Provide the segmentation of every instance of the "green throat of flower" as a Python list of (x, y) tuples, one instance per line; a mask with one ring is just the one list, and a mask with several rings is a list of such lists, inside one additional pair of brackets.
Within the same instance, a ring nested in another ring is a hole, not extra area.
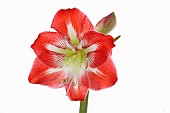
[(79, 79), (84, 73), (88, 63), (87, 62), (87, 51), (86, 53), (85, 49), (79, 49), (76, 51), (70, 50), (72, 49), (67, 49), (66, 52), (67, 50), (66, 54), (67, 53), (63, 61), (63, 67), (67, 73), (68, 77), (66, 81), (66, 82), (70, 82), (75, 84), (73, 85), (77, 85), (77, 83)]

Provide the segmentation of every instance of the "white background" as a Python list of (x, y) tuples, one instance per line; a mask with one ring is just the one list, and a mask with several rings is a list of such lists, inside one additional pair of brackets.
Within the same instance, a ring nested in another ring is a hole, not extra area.
[(0, 3), (0, 77), (0, 113), (78, 113), (79, 109), (79, 102), (72, 102), (65, 95), (65, 88), (57, 89), (51, 89), (47, 87), (28, 83), (27, 79), (35, 56), (34, 52), (30, 47), (40, 32), (52, 30), (50, 27), (53, 17), (58, 10), (64, 8), (70, 8), (77, 7), (87, 15), (94, 25), (103, 17), (114, 11), (117, 17), (118, 23), (115, 29), (110, 33), (112, 36), (123, 35), (116, 43), (117, 46), (113, 49), (113, 59), (116, 65), (119, 79), (116, 85), (107, 89), (99, 91), (90, 91), (88, 113), (165, 113), (170, 113), (170, 57), (170, 25), (169, 0), (121, 0), (103, 0), (103, 2), (95, 0), (78, 0), (59, 0), (1, 0)]

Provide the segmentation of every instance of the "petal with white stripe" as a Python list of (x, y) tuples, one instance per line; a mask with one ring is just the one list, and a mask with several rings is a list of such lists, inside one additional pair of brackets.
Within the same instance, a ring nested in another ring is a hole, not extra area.
[(117, 81), (117, 76), (116, 69), (110, 57), (109, 59), (108, 57), (107, 61), (105, 61), (102, 65), (97, 68), (91, 68), (89, 67), (86, 72), (84, 76), (83, 75), (83, 80), (82, 84), (85, 86), (90, 88), (91, 89), (95, 90), (99, 90), (113, 86)]
[(78, 9), (76, 8), (72, 8), (74, 9), (62, 9), (58, 11), (54, 17), (53, 21), (51, 25), (51, 27), (58, 31), (59, 32), (63, 35), (65, 36), (69, 36), (70, 35), (68, 30), (70, 26), (67, 25), (71, 24), (74, 29), (75, 33), (76, 31), (76, 36), (78, 36), (77, 38), (81, 37), (82, 35), (88, 31), (93, 30), (94, 30), (94, 28), (92, 24), (86, 15)]
[(87, 55), (89, 62), (90, 67), (94, 68), (99, 66), (106, 61), (110, 54), (112, 49), (115, 45), (114, 44), (114, 40), (112, 36), (108, 35), (104, 35), (104, 34), (93, 31), (90, 31), (86, 33), (83, 37), (81, 41), (83, 48), (85, 48), (86, 52), (88, 53)]
[(68, 40), (65, 38), (60, 34), (56, 32), (42, 32), (44, 33), (40, 33), (32, 46), (31, 46), (34, 51), (39, 59), (45, 63), (47, 65), (51, 67), (55, 67), (54, 68), (60, 65), (61, 65), (61, 63), (65, 55), (64, 55), (66, 51), (65, 49), (69, 47), (68, 44), (69, 46)]
[(29, 82), (35, 84), (39, 84), (47, 86), (53, 88), (59, 88), (64, 86), (66, 84), (63, 84), (63, 82), (67, 77), (63, 70), (62, 69), (58, 67), (59, 68), (51, 68), (46, 65), (37, 58), (36, 58), (33, 64), (30, 74), (29, 75), (29, 79), (28, 77)]
[(88, 90), (89, 88), (83, 85), (82, 84), (82, 80), (84, 79), (80, 79), (77, 85), (75, 85), (72, 83), (68, 84), (65, 86), (67, 94), (67, 96), (71, 99), (69, 100), (76, 101), (84, 101), (88, 92)]

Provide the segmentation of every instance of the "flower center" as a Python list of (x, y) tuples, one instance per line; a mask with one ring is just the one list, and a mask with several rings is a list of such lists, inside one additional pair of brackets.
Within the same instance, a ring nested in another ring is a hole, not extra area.
[(74, 85), (77, 85), (77, 83), (81, 76), (84, 74), (85, 70), (87, 67), (88, 62), (87, 61), (87, 53), (85, 49), (78, 49), (77, 51), (69, 49), (67, 49), (67, 53), (63, 62), (63, 67), (65, 71), (68, 76), (67, 80), (64, 81), (64, 83), (74, 83)]
[(61, 51), (60, 49), (60, 52), (65, 54), (65, 57), (63, 61), (63, 68), (66, 73), (67, 77), (68, 76), (66, 80), (63, 80), (63, 83), (70, 83), (71, 86), (72, 84), (72, 83), (76, 86), (81, 76), (84, 74), (85, 70), (87, 67), (88, 62), (86, 56), (87, 58), (87, 52), (86, 50), (82, 48), (82, 46), (81, 41), (80, 43), (78, 37), (77, 39), (77, 34), (71, 23), (70, 23), (67, 25), (68, 35), (70, 39), (70, 43), (72, 48), (65, 49), (63, 53), (62, 51), (64, 50)]

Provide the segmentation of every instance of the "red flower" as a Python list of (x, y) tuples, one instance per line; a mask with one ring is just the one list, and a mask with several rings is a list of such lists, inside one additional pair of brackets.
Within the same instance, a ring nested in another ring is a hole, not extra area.
[(36, 53), (37, 57), (34, 62), (29, 77), (29, 82), (35, 84), (39, 84), (47, 86), (54, 88), (59, 88), (65, 86), (67, 94), (71, 100), (79, 100), (83, 101), (85, 98), (89, 89), (89, 88), (95, 90), (99, 90), (113, 86), (117, 80), (116, 70), (110, 56), (111, 55), (111, 51), (114, 46), (114, 39), (112, 36), (103, 34), (95, 31), (93, 25), (85, 14), (79, 10), (75, 8), (71, 9), (59, 10), (56, 14), (53, 20), (51, 27), (55, 29), (58, 32), (44, 32), (40, 33), (35, 41), (31, 46), (35, 53)]

